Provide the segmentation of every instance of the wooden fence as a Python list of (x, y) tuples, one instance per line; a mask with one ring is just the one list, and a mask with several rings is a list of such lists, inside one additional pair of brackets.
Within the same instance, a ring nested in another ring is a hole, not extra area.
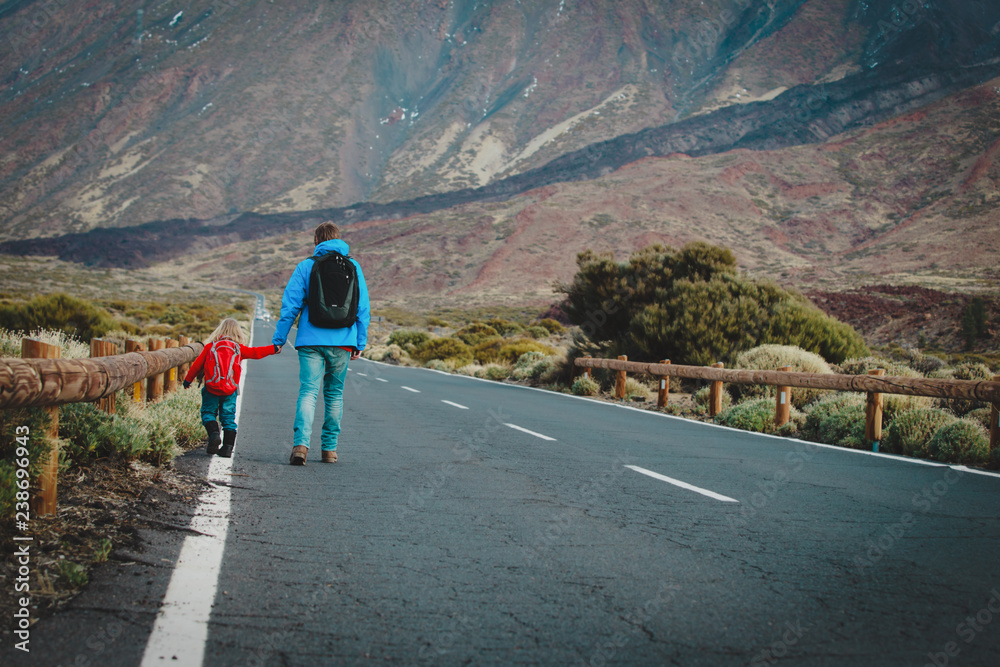
[[(204, 347), (201, 342), (191, 342), (185, 336), (175, 340), (149, 339), (149, 351), (143, 351), (141, 342), (131, 339), (125, 342), (125, 354), (119, 354), (117, 342), (100, 339), (91, 340), (91, 359), (61, 359), (61, 347), (26, 337), (22, 342), (22, 358), (0, 358), (0, 409), (38, 407), (50, 410), (52, 424), (50, 434), (54, 439), (58, 432), (58, 405), (80, 402), (96, 402), (101, 409), (113, 413), (115, 393), (133, 384), (133, 401), (155, 401), (178, 386), (178, 373), (184, 373)], [(52, 447), (40, 474), (38, 491), (33, 498), (35, 513), (40, 515), (56, 513), (58, 450)]]
[(721, 411), (722, 383), (770, 385), (777, 387), (775, 417), (776, 426), (787, 423), (790, 414), (791, 392), (793, 387), (828, 390), (862, 392), (867, 394), (866, 426), (866, 438), (875, 444), (881, 440), (882, 422), (882, 394), (892, 394), (981, 401), (991, 404), (990, 425), (990, 448), (1000, 447), (1000, 375), (988, 381), (956, 380), (886, 376), (881, 368), (866, 375), (821, 374), (789, 371), (789, 366), (777, 371), (726, 369), (719, 362), (711, 367), (676, 365), (667, 360), (657, 363), (630, 362), (623, 356), (617, 359), (577, 358), (574, 363), (588, 374), (590, 369), (603, 369), (617, 371), (615, 398), (624, 398), (626, 374), (630, 372), (648, 374), (659, 378), (658, 407), (664, 407), (668, 401), (670, 377), (711, 381), (709, 415), (713, 417)]

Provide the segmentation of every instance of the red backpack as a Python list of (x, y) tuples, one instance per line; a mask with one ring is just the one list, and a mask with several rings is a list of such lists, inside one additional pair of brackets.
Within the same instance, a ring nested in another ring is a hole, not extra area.
[(235, 392), (238, 387), (234, 379), (234, 372), (236, 367), (240, 362), (240, 347), (236, 342), (226, 339), (222, 339), (212, 343), (205, 361), (204, 371), (205, 375), (205, 384), (209, 391), (217, 395), (229, 395)]

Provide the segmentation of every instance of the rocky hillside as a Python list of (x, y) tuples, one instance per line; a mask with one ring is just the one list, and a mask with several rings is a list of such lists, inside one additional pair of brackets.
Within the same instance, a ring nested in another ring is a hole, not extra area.
[[(735, 147), (767, 148), (821, 141), (838, 132), (909, 110), (994, 75), (1000, 38), (1000, 6), (987, 0), (926, 0), (899, 4), (885, 0), (615, 0), (443, 0), (439, 2), (260, 0), (121, 0), (103, 3), (11, 0), (0, 4), (0, 29), (9, 48), (0, 52), (0, 121), (5, 131), (0, 142), (0, 238), (51, 237), (71, 232), (191, 219), (209, 220), (215, 228), (234, 221), (225, 238), (250, 237), (316, 217), (310, 211), (361, 203), (421, 202), (393, 209), (353, 207), (354, 219), (424, 210), (523, 192), (526, 186), (601, 175), (640, 157), (678, 152), (701, 156)], [(200, 233), (203, 246), (221, 242)]]

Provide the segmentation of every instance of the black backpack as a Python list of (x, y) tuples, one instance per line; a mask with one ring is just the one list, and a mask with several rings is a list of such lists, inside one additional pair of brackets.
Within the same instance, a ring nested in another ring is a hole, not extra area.
[(307, 301), (309, 322), (316, 327), (325, 328), (348, 328), (356, 323), (359, 299), (359, 287), (356, 267), (349, 257), (333, 251), (312, 259), (313, 263), (310, 275)]

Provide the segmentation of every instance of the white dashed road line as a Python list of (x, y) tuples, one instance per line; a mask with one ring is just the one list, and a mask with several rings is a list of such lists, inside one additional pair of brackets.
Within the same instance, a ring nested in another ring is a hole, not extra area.
[(671, 484), (709, 497), (724, 502), (731, 502), (738, 503), (738, 500), (686, 483), (634, 465), (626, 465), (625, 467), (648, 476)]
[(467, 406), (461, 405), (457, 403), (442, 399), (441, 403), (442, 402), (446, 404), (450, 405), (454, 407), (466, 410), (469, 409)]
[(407, 386), (402, 386), (401, 388), (408, 391), (415, 393), (422, 393), (418, 390)]
[(514, 424), (509, 423), (505, 423), (505, 425), (511, 428), (531, 435), (547, 441), (554, 441), (557, 439), (532, 431), (524, 428)]

